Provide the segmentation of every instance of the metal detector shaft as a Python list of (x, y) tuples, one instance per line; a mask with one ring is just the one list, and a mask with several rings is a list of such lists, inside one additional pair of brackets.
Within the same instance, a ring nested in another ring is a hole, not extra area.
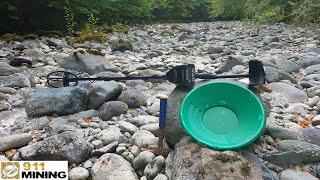
[(202, 74), (195, 74), (195, 78), (204, 79), (212, 79), (227, 78), (236, 78), (249, 77), (249, 74), (240, 74), (224, 75), (218, 75)]

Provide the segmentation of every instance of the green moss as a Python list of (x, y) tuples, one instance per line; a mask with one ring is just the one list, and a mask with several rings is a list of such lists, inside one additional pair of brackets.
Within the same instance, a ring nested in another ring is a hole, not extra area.
[(44, 36), (51, 37), (58, 36), (60, 37), (64, 36), (64, 33), (60, 31), (50, 31), (38, 30), (37, 33), (39, 36)]
[(79, 43), (83, 43), (87, 41), (96, 41), (102, 43), (107, 41), (108, 40), (108, 36), (104, 33), (98, 32), (81, 32), (77, 34), (80, 36), (76, 37), (73, 37), (68, 40), (69, 45), (70, 44)]
[(34, 40), (38, 38), (38, 35), (34, 34), (27, 34), (23, 36), (25, 39), (30, 39)]
[(24, 41), (24, 38), (21, 36), (15, 34), (7, 33), (1, 36), (0, 37), (1, 40), (8, 42), (13, 41), (17, 41), (21, 42)]
[(249, 162), (243, 162), (241, 165), (240, 170), (241, 168), (241, 173), (246, 176), (249, 176), (251, 173), (251, 167)]
[(99, 51), (98, 50), (90, 49), (91, 50), (86, 50), (88, 54), (89, 53), (95, 55), (103, 56), (107, 55), (106, 54)]
[(161, 33), (161, 35), (167, 34), (172, 35), (174, 35), (174, 32), (170, 30), (163, 30)]

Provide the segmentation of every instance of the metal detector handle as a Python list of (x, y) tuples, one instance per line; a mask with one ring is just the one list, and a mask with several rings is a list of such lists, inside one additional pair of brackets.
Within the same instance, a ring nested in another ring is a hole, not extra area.
[(160, 99), (160, 108), (159, 123), (159, 127), (160, 129), (164, 129), (165, 125), (166, 117), (167, 99), (167, 96), (161, 96), (159, 97)]

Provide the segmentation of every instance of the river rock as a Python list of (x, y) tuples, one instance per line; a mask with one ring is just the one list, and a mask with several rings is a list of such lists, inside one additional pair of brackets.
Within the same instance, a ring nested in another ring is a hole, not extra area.
[(144, 174), (148, 179), (152, 179), (156, 177), (160, 172), (163, 168), (165, 164), (165, 158), (162, 156), (158, 156), (152, 160), (145, 168), (144, 170)]
[(317, 180), (319, 179), (315, 177), (308, 173), (300, 171), (288, 169), (281, 172), (280, 176), (280, 180)]
[(314, 74), (319, 74), (320, 72), (320, 64), (315, 64), (317, 65), (313, 65), (309, 66), (303, 70), (307, 73), (307, 75)]
[(309, 57), (301, 60), (298, 64), (299, 65), (303, 67), (304, 68), (306, 68), (313, 65), (320, 64), (320, 58), (319, 56), (317, 57)]
[(104, 145), (107, 145), (113, 142), (118, 141), (120, 143), (126, 143), (128, 141), (126, 137), (120, 132), (120, 129), (114, 126), (110, 126), (98, 133), (97, 138), (102, 141)]
[(11, 149), (18, 148), (25, 146), (31, 141), (32, 141), (32, 135), (28, 133), (23, 133), (21, 134), (16, 134), (5, 136), (0, 137), (0, 152), (4, 152)]
[(121, 38), (116, 38), (109, 41), (109, 42), (111, 46), (111, 50), (114, 51), (118, 51), (123, 52), (127, 50), (129, 51), (133, 51), (133, 47), (132, 44), (129, 40)]
[(179, 180), (192, 179), (259, 179), (263, 179), (261, 175), (259, 176), (253, 176), (256, 174), (251, 167), (250, 162), (241, 157), (238, 152), (230, 151), (216, 151), (205, 147), (199, 143), (194, 142), (191, 138), (185, 137), (177, 144), (176, 144), (174, 152), (170, 153), (166, 161), (166, 175), (171, 179)]
[(280, 38), (276, 36), (266, 36), (263, 41), (264, 44), (267, 45), (274, 42), (280, 42)]
[(123, 91), (121, 95), (119, 96), (118, 100), (123, 102), (127, 104), (129, 107), (130, 108), (136, 108), (141, 106), (145, 106), (147, 103), (147, 98), (145, 94), (140, 91), (133, 89), (129, 89), (124, 91)]
[(274, 93), (278, 93), (289, 101), (289, 102), (294, 103), (303, 102), (307, 102), (308, 98), (308, 95), (303, 91), (295, 87), (285, 83), (280, 82), (276, 82), (274, 83), (270, 83), (271, 88)]
[(151, 115), (155, 113), (159, 112), (160, 108), (160, 102), (156, 102), (154, 103), (149, 107), (147, 108), (146, 112)]
[(105, 82), (101, 82), (93, 83), (92, 85), (92, 89), (89, 91), (88, 96), (88, 109), (96, 109), (100, 107), (103, 103), (112, 99), (115, 99), (121, 94), (122, 90), (122, 86), (118, 83), (114, 81), (109, 81)]
[(17, 56), (19, 57), (14, 57), (10, 62), (9, 64), (12, 66), (16, 67), (23, 66), (21, 65), (25, 64), (29, 66), (32, 66), (32, 58), (27, 56)]
[(132, 163), (133, 166), (136, 171), (141, 170), (145, 169), (145, 168), (155, 157), (156, 156), (152, 153), (148, 151), (144, 151), (142, 152), (136, 157), (135, 158)]
[(6, 76), (21, 72), (22, 71), (18, 68), (11, 66), (8, 64), (4, 62), (0, 62), (0, 76)]
[(159, 118), (154, 116), (146, 115), (141, 115), (139, 116), (138, 116), (131, 118), (128, 119), (129, 122), (137, 126), (137, 127), (141, 127), (141, 126), (153, 123), (157, 123), (159, 122)]
[(168, 180), (167, 176), (163, 174), (159, 174), (152, 180)]
[(122, 157), (116, 154), (112, 154), (108, 153), (99, 158), (98, 160), (93, 166), (91, 170), (92, 178), (95, 180), (138, 180), (138, 177), (131, 165), (131, 164)]
[(303, 141), (307, 142), (320, 146), (320, 140), (319, 142), (320, 136), (320, 129), (316, 129), (306, 128), (307, 129), (303, 129), (299, 132), (299, 136), (298, 139)]
[(221, 73), (230, 71), (234, 66), (239, 65), (245, 65), (245, 64), (242, 60), (237, 57), (231, 56), (229, 56), (225, 62), (224, 60), (222, 67), (220, 67), (218, 71), (217, 72), (217, 73)]
[(111, 119), (114, 116), (118, 116), (122, 114), (126, 114), (128, 110), (128, 105), (126, 103), (119, 101), (111, 101), (104, 103), (99, 109), (99, 116), (102, 120), (106, 121)]
[(26, 75), (20, 73), (16, 73), (8, 76), (0, 76), (0, 86), (9, 87), (16, 87), (20, 88), (27, 87), (31, 87), (31, 85), (30, 81)]
[(289, 60), (279, 59), (278, 59), (275, 61), (277, 66), (280, 70), (284, 70), (284, 71), (289, 73), (296, 72), (300, 72), (298, 71), (302, 68), (293, 62)]
[(33, 117), (49, 115), (56, 114), (62, 115), (73, 114), (79, 112), (86, 109), (87, 101), (88, 97), (86, 91), (76, 87), (66, 87), (62, 88), (39, 89), (36, 93), (26, 104), (25, 109), (29, 117)]
[(57, 63), (62, 67), (68, 69), (72, 69), (89, 73), (91, 75), (106, 71), (111, 71), (115, 72), (118, 71), (117, 68), (112, 65), (105, 57), (83, 52), (76, 52), (72, 55)]
[(86, 169), (82, 167), (76, 167), (72, 169), (69, 172), (69, 179), (72, 180), (87, 180), (87, 179), (89, 176), (89, 171)]
[(96, 156), (99, 157), (107, 153), (113, 153), (115, 152), (118, 145), (119, 144), (118, 141), (114, 141), (116, 142), (113, 142), (101, 148), (93, 150), (91, 154), (92, 156)]
[(132, 144), (136, 145), (140, 148), (145, 148), (157, 146), (159, 138), (154, 136), (151, 132), (144, 130), (138, 130), (138, 131), (134, 133), (131, 139), (132, 139)]
[(266, 80), (268, 83), (275, 82), (279, 81), (280, 77), (279, 70), (277, 68), (269, 66), (266, 66), (264, 67), (266, 76)]
[(134, 134), (137, 130), (138, 132), (138, 128), (134, 125), (128, 122), (124, 121), (118, 121), (119, 127), (120, 128), (122, 132), (128, 132), (132, 134)]
[(66, 132), (50, 137), (44, 140), (22, 148), (19, 151), (23, 160), (67, 160), (70, 164), (75, 163), (77, 164), (82, 162), (88, 158), (90, 154), (93, 149), (93, 145), (92, 145), (82, 138), (80, 138), (76, 133), (70, 132)]
[(209, 46), (207, 50), (207, 51), (209, 54), (213, 54), (222, 53), (224, 50), (224, 48), (219, 46)]
[(299, 134), (298, 132), (289, 130), (289, 129), (282, 127), (272, 123), (268, 123), (270, 124), (267, 124), (266, 129), (267, 134), (271, 136), (271, 137), (275, 139), (277, 138), (291, 140), (297, 139)]

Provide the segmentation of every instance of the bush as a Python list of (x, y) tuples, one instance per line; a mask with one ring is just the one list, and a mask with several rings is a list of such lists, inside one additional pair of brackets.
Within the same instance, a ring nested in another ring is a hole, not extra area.
[(298, 24), (320, 23), (320, 1), (318, 0), (306, 0), (301, 3), (291, 3), (294, 8), (293, 9), (292, 14), (293, 18), (293, 22), (294, 22)]

